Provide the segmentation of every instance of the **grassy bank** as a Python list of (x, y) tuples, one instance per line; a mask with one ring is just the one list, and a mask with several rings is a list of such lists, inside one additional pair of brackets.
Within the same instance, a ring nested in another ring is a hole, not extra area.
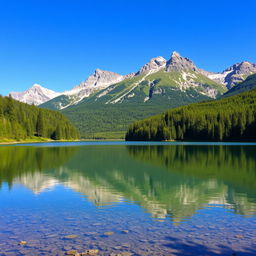
[(49, 142), (63, 142), (80, 141), (78, 140), (54, 140), (46, 138), (38, 137), (31, 137), (26, 139), (20, 140), (13, 140), (4, 138), (0, 138), (0, 145), (11, 144), (15, 144), (28, 143), (32, 143)]

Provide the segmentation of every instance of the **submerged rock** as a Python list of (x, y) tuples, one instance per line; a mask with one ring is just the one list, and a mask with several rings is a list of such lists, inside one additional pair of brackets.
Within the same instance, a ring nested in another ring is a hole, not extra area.
[(114, 232), (105, 232), (104, 235), (106, 236), (110, 236), (114, 234)]
[(241, 239), (245, 237), (242, 235), (238, 235), (240, 234), (236, 235), (235, 234), (235, 238)]
[(77, 255), (81, 255), (79, 254), (78, 254), (76, 250), (70, 250), (66, 252), (66, 254), (71, 256), (72, 254), (72, 256)]
[(20, 240), (19, 245), (23, 245), (22, 246), (27, 244), (27, 242), (25, 241), (21, 241)]
[(78, 237), (78, 235), (68, 235), (63, 237), (66, 239), (73, 239)]
[(120, 253), (116, 253), (118, 254), (114, 253), (112, 253), (108, 256), (132, 256), (133, 254), (134, 253), (127, 252), (124, 252)]
[(84, 252), (81, 253), (81, 255), (96, 255), (100, 252), (99, 251), (98, 249), (91, 249), (89, 250), (88, 250)]

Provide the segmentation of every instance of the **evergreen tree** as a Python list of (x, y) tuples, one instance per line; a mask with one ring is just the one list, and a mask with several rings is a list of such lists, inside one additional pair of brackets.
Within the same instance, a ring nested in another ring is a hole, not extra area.
[(37, 120), (36, 127), (37, 136), (40, 137), (44, 137), (45, 133), (45, 127), (43, 113), (41, 109), (38, 114)]
[(252, 90), (252, 91), (224, 99), (193, 104), (181, 107), (175, 109), (171, 109), (160, 115), (140, 121), (138, 121), (130, 126), (126, 135), (126, 140), (166, 140), (173, 139), (178, 140), (217, 141), (240, 140), (248, 141), (249, 140), (256, 141), (256, 90)]
[(59, 124), (60, 130), (58, 127), (57, 135), (58, 139), (75, 139), (79, 138), (79, 134), (76, 129), (61, 113), (45, 109), (39, 109), (38, 107), (29, 105), (16, 101), (9, 97), (4, 97), (0, 96), (0, 140), (5, 139), (19, 140), (24, 139), (35, 136), (50, 138), (57, 137), (53, 135), (54, 131), (56, 134), (56, 128)]

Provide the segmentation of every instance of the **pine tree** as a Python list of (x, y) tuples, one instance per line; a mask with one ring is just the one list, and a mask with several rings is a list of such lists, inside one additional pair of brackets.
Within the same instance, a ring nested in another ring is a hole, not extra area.
[(39, 110), (37, 119), (36, 128), (37, 136), (40, 137), (44, 137), (45, 133), (45, 127), (43, 113), (41, 110)]

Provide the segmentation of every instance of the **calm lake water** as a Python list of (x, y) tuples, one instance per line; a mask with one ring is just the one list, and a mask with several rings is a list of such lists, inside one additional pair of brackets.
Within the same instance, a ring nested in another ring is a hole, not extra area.
[[(70, 250), (76, 250), (80, 253), (90, 249), (99, 249), (99, 255), (228, 255), (256, 255), (256, 144), (180, 143), (164, 143), (84, 142), (82, 143), (54, 143), (8, 146), (0, 146), (0, 255), (65, 255)], [(26, 245), (19, 245), (20, 241), (26, 241)]]

